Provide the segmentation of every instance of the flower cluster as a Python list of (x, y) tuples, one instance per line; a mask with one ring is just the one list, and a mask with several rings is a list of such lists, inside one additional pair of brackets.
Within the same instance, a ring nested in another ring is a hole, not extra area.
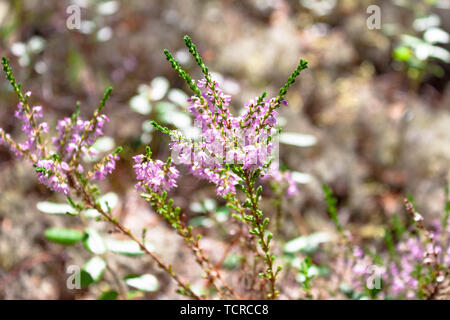
[[(419, 280), (427, 270), (421, 270), (421, 266), (429, 266), (433, 264), (437, 264), (446, 268), (450, 268), (450, 247), (446, 234), (450, 233), (450, 226), (444, 231), (440, 223), (436, 221), (435, 225), (435, 232), (433, 232), (433, 237), (436, 241), (435, 244), (428, 242), (424, 243), (418, 236), (411, 236), (402, 241), (397, 244), (396, 249), (399, 255), (399, 261), (390, 263), (389, 268), (391, 280), (391, 288), (390, 293), (395, 297), (416, 298), (419, 287)], [(435, 261), (430, 260), (431, 256), (435, 257)]]
[(261, 168), (267, 177), (275, 176), (278, 182), (286, 181), (289, 185), (288, 195), (296, 194), (296, 185), (287, 173), (281, 173), (278, 169), (274, 137), (279, 131), (274, 127), (276, 124), (275, 111), (269, 113), (276, 103), (276, 99), (266, 99), (259, 97), (245, 105), (246, 110), (244, 114), (238, 117), (231, 116), (229, 104), (231, 100), (230, 96), (224, 95), (217, 82), (211, 81), (209, 86), (205, 80), (199, 80), (197, 85), (201, 92), (201, 96), (192, 96), (189, 100), (191, 104), (188, 109), (194, 119), (196, 124), (201, 130), (201, 139), (193, 142), (181, 136), (179, 132), (172, 133), (171, 147), (173, 160), (178, 164), (186, 164), (192, 174), (201, 179), (207, 180), (215, 185), (217, 193), (221, 196), (231, 193), (235, 193), (235, 185), (239, 179), (233, 172), (229, 171), (227, 165), (241, 165), (244, 170), (253, 171)]
[(53, 160), (38, 160), (35, 165), (39, 181), (50, 189), (56, 192), (60, 192), (67, 196), (68, 196), (70, 191), (69, 186), (67, 183), (67, 177), (66, 172), (70, 171), (67, 162), (60, 162)]
[(146, 192), (150, 191), (156, 193), (162, 194), (164, 191), (168, 191), (173, 188), (177, 187), (176, 180), (179, 176), (179, 172), (172, 164), (171, 166), (170, 159), (166, 164), (160, 160), (153, 160), (150, 158), (151, 154), (149, 151), (146, 155), (138, 155), (133, 157), (135, 164), (133, 167), (136, 173), (136, 177), (139, 182), (136, 185), (136, 189)]
[(115, 169), (115, 164), (119, 159), (119, 155), (118, 157), (117, 153), (120, 152), (121, 148), (118, 148), (114, 153), (110, 154), (105, 157), (99, 162), (95, 164), (92, 172), (88, 175), (89, 177), (93, 176), (93, 180), (97, 180), (97, 181), (105, 179), (107, 175), (112, 173)]
[(271, 179), (275, 182), (277, 183), (285, 189), (287, 197), (291, 197), (294, 195), (298, 194), (299, 190), (298, 191), (297, 183), (293, 180), (291, 172), (287, 170), (283, 171), (278, 168), (272, 168), (272, 169), (269, 174), (262, 177), (263, 182), (265, 180)]
[[(378, 266), (379, 275), (383, 282), (383, 290), (377, 298), (384, 298), (389, 297), (398, 299), (403, 298), (412, 299), (419, 298), (421, 288), (420, 285), (421, 281), (428, 279), (427, 274), (431, 271), (427, 267), (434, 264), (440, 266), (445, 270), (450, 267), (450, 248), (447, 235), (450, 231), (450, 226), (444, 233), (440, 223), (436, 220), (435, 227), (435, 232), (433, 232), (434, 244), (430, 243), (425, 239), (421, 239), (420, 235), (408, 233), (404, 235), (403, 240), (397, 243), (394, 256), (381, 258), (376, 264), (371, 255), (364, 253), (357, 245), (353, 249), (353, 254), (351, 258), (347, 260), (347, 265), (352, 269), (352, 289), (358, 292), (363, 292), (367, 290), (366, 283), (368, 278), (373, 275), (373, 271), (372, 266)], [(430, 260), (430, 256), (435, 257), (433, 261)]]
[[(22, 123), (22, 130), (28, 138), (22, 143), (16, 143), (11, 137), (0, 128), (0, 143), (6, 144), (18, 157), (30, 160), (36, 169), (39, 181), (55, 192), (60, 192), (67, 196), (70, 192), (69, 176), (75, 172), (80, 174), (85, 171), (81, 159), (85, 156), (94, 156), (96, 152), (92, 146), (98, 137), (103, 135), (103, 125), (110, 120), (101, 112), (112, 89), (107, 90), (99, 106), (96, 110), (91, 120), (84, 120), (79, 117), (79, 103), (74, 114), (59, 121), (56, 127), (57, 135), (51, 138), (55, 150), (49, 150), (50, 144), (42, 137), (49, 132), (49, 127), (46, 122), (39, 123), (38, 119), (43, 117), (42, 106), (30, 106), (28, 102), (32, 92), (21, 94), (20, 85), (16, 83), (7, 59), (3, 58), (2, 63), (8, 79), (13, 87), (20, 100), (15, 115)], [(107, 156), (93, 166), (93, 170), (88, 173), (88, 179), (97, 180), (103, 179), (114, 170), (118, 158), (117, 151)]]
[[(175, 164), (183, 164), (187, 166), (192, 174), (199, 178), (204, 179), (214, 184), (218, 195), (225, 196), (236, 192), (235, 186), (241, 178), (231, 167), (236, 166), (250, 174), (258, 170), (265, 175), (277, 174), (279, 178), (288, 178), (288, 175), (278, 175), (277, 170), (277, 148), (274, 137), (280, 131), (275, 128), (276, 124), (277, 108), (286, 104), (284, 97), (289, 87), (302, 70), (308, 67), (306, 61), (301, 61), (276, 98), (267, 99), (265, 93), (246, 104), (242, 115), (236, 117), (232, 115), (230, 108), (231, 97), (223, 93), (219, 85), (212, 77), (196, 50), (189, 37), (185, 37), (186, 44), (204, 74), (204, 79), (195, 82), (180, 66), (170, 53), (166, 49), (165, 53), (168, 60), (183, 79), (185, 79), (195, 94), (189, 100), (190, 104), (188, 110), (191, 114), (197, 127), (201, 128), (201, 138), (194, 142), (182, 136), (180, 132), (166, 130), (172, 138), (170, 146)], [(295, 192), (292, 182), (288, 182), (290, 195)]]
[(16, 118), (20, 120), (22, 124), (21, 129), (25, 134), (27, 138), (23, 143), (13, 143), (10, 135), (4, 133), (2, 129), (0, 129), (0, 143), (6, 144), (15, 155), (20, 158), (26, 157), (25, 153), (33, 154), (33, 160), (43, 156), (47, 153), (45, 146), (41, 140), (41, 133), (47, 133), (49, 129), (47, 122), (38, 123), (38, 119), (43, 116), (41, 106), (35, 106), (31, 107), (27, 104), (25, 99), (27, 99), (31, 96), (31, 92), (27, 92), (24, 96), (24, 101), (20, 101), (17, 106), (17, 109), (14, 114)]

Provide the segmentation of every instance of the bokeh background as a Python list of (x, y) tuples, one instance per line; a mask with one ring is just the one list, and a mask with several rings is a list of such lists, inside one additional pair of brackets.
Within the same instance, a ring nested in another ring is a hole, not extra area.
[[(168, 138), (150, 128), (149, 119), (187, 131), (193, 126), (185, 111), (189, 89), (166, 62), (162, 49), (168, 48), (195, 79), (200, 79), (200, 71), (184, 46), (183, 35), (189, 34), (226, 93), (233, 94), (233, 109), (237, 114), (245, 103), (265, 90), (275, 95), (301, 58), (308, 60), (309, 65), (287, 95), (289, 106), (280, 110), (279, 120), (284, 132), (298, 133), (281, 144), (280, 161), (295, 172), (301, 194), (285, 204), (286, 214), (279, 237), (286, 240), (316, 231), (334, 231), (328, 218), (321, 184), (327, 183), (338, 197), (340, 218), (361, 241), (381, 241), (386, 223), (396, 214), (403, 216), (402, 198), (412, 194), (425, 217), (440, 217), (444, 200), (444, 187), (448, 184), (450, 163), (450, 40), (450, 1), (446, 0), (361, 0), (236, 0), (182, 1), (169, 0), (99, 1), (90, 0), (62, 1), (15, 0), (0, 2), (0, 55), (10, 58), (16, 77), (26, 90), (32, 91), (32, 102), (43, 106), (45, 117), (54, 126), (57, 120), (72, 113), (77, 100), (81, 102), (81, 115), (87, 118), (95, 109), (105, 89), (111, 85), (115, 89), (105, 111), (111, 120), (106, 129), (106, 137), (96, 147), (107, 152), (119, 144), (125, 147), (116, 171), (100, 188), (118, 197), (114, 213), (132, 229), (149, 228), (148, 236), (159, 254), (179, 268), (181, 274), (189, 279), (198, 279), (198, 269), (182, 249), (182, 243), (133, 191), (134, 177), (131, 158), (150, 144), (156, 158), (164, 159), (169, 155)], [(66, 249), (46, 241), (42, 233), (50, 226), (78, 226), (76, 219), (46, 215), (35, 207), (41, 201), (65, 201), (38, 184), (31, 165), (18, 161), (4, 146), (0, 146), (0, 299), (57, 299), (94, 298), (107, 284), (102, 282), (92, 292), (67, 290), (65, 268), (71, 264), (82, 264), (89, 255), (76, 247)], [(204, 212), (223, 205), (210, 186), (185, 174), (174, 194), (176, 202), (205, 236), (202, 244), (217, 260), (226, 246), (223, 238), (209, 230), (210, 220)], [(162, 288), (146, 298), (176, 298), (173, 283), (146, 259), (111, 256), (112, 269), (134, 272), (153, 270)], [(0, 82), (0, 126), (20, 140), (20, 126), (13, 116), (17, 100), (4, 76)], [(81, 29), (69, 30), (66, 25), (67, 7), (74, 4), (81, 7)], [(381, 29), (370, 30), (366, 24), (369, 4), (381, 7)], [(198, 207), (204, 199), (208, 199), (205, 210)], [(103, 231), (119, 236), (105, 226)], [(112, 280), (112, 273), (104, 276)], [(268, 204), (268, 215), (273, 215)]]

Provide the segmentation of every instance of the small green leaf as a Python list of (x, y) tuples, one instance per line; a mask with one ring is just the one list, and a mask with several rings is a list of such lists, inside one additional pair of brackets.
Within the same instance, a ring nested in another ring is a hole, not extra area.
[(280, 134), (280, 138), (279, 139), (281, 143), (300, 147), (309, 147), (314, 145), (317, 143), (317, 139), (314, 136), (310, 135), (303, 134), (291, 132), (284, 132)]
[(242, 259), (240, 255), (233, 253), (229, 255), (228, 255), (224, 262), (223, 261), (223, 266), (225, 269), (232, 270), (238, 267), (241, 260)]
[(61, 228), (51, 228), (46, 230), (44, 235), (49, 241), (57, 243), (64, 245), (71, 245), (82, 240), (83, 238), (83, 233), (79, 231), (71, 229)]
[(98, 300), (116, 300), (118, 298), (119, 294), (117, 292), (113, 290), (109, 290), (102, 293), (98, 298)]
[(49, 214), (56, 215), (60, 214), (63, 215), (68, 213), (72, 214), (76, 214), (77, 212), (73, 207), (68, 204), (64, 204), (45, 201), (41, 201), (43, 202), (38, 202), (36, 206), (38, 210), (44, 213)]
[(159, 287), (159, 283), (156, 277), (151, 274), (145, 274), (140, 276), (138, 275), (130, 275), (124, 278), (125, 281), (127, 285), (138, 290), (146, 292), (152, 292), (157, 291)]
[(306, 184), (311, 182), (312, 180), (313, 179), (311, 175), (304, 173), (296, 171), (291, 171), (291, 176), (294, 181), (301, 184)]
[(151, 113), (152, 107), (148, 99), (145, 95), (140, 94), (135, 96), (131, 98), (129, 104), (131, 109), (134, 111), (143, 115), (147, 115)]
[[(115, 253), (128, 256), (140, 256), (145, 254), (145, 252), (141, 250), (140, 246), (135, 242), (131, 240), (119, 240), (107, 239), (106, 241), (106, 245), (107, 249)], [(150, 251), (152, 250), (151, 245), (147, 244), (146, 246)]]
[(96, 256), (92, 258), (82, 267), (81, 276), (81, 287), (85, 287), (100, 280), (106, 268), (106, 262), (101, 258)]
[(106, 246), (104, 241), (100, 234), (94, 229), (90, 228), (89, 228), (85, 230), (85, 236), (83, 240), (83, 243), (86, 249), (95, 254), (104, 254), (106, 251)]
[(169, 82), (166, 78), (162, 77), (155, 77), (151, 82), (148, 94), (151, 100), (158, 100), (162, 99), (167, 92), (170, 86)]
[(393, 52), (393, 58), (396, 60), (406, 62), (411, 59), (412, 55), (412, 53), (411, 49), (405, 46), (398, 46), (400, 47), (395, 48)]
[(92, 147), (98, 151), (104, 153), (102, 152), (107, 152), (111, 150), (115, 147), (115, 142), (113, 138), (112, 137), (104, 136), (98, 138)]
[(287, 242), (284, 246), (284, 253), (290, 253), (305, 252), (309, 253), (314, 251), (318, 248), (319, 244), (331, 241), (331, 236), (327, 233), (320, 232), (316, 233), (313, 233), (307, 236), (303, 236), (299, 237)]

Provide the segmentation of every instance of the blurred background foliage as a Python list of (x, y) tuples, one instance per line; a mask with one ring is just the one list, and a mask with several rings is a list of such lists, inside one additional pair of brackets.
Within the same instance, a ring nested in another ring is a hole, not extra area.
[[(361, 0), (238, 0), (183, 1), (167, 0), (101, 1), (87, 0), (61, 1), (16, 0), (0, 2), (0, 55), (10, 58), (16, 76), (27, 90), (32, 90), (32, 103), (41, 104), (50, 124), (72, 113), (77, 101), (81, 101), (81, 115), (90, 117), (107, 85), (115, 88), (106, 112), (111, 120), (106, 129), (107, 137), (98, 141), (97, 148), (106, 152), (120, 145), (125, 148), (115, 174), (101, 188), (120, 195), (116, 213), (132, 227), (151, 226), (150, 237), (162, 254), (175, 261), (184, 261), (166, 226), (162, 226), (133, 192), (134, 179), (130, 158), (150, 144), (157, 158), (163, 159), (169, 155), (168, 138), (152, 130), (150, 119), (190, 134), (196, 131), (185, 110), (189, 89), (164, 60), (163, 49), (168, 47), (197, 80), (201, 73), (183, 45), (182, 35), (189, 34), (226, 93), (233, 95), (233, 109), (238, 114), (244, 104), (267, 88), (274, 95), (301, 58), (308, 60), (310, 66), (288, 94), (289, 107), (281, 109), (279, 120), (284, 132), (290, 133), (281, 145), (280, 159), (283, 165), (296, 172), (296, 179), (300, 184), (300, 196), (286, 203), (284, 221), (280, 237), (286, 240), (318, 231), (332, 232), (333, 226), (327, 217), (322, 184), (329, 184), (337, 198), (341, 220), (361, 239), (382, 239), (387, 222), (402, 211), (402, 197), (412, 193), (425, 216), (437, 216), (441, 213), (450, 172), (450, 63), (450, 0)], [(85, 261), (76, 250), (66, 251), (45, 242), (43, 232), (49, 226), (65, 224), (60, 218), (44, 216), (36, 208), (36, 202), (46, 200), (59, 201), (37, 182), (28, 165), (15, 160), (5, 147), (0, 149), (0, 298), (74, 298), (74, 293), (65, 289), (65, 267), (71, 261)], [(212, 220), (228, 219), (221, 200), (214, 200), (214, 191), (208, 186), (185, 174), (175, 192), (175, 200), (205, 235), (205, 248), (225, 247), (220, 238), (207, 232)], [(20, 127), (13, 118), (16, 99), (7, 81), (0, 81), (0, 127), (20, 137)], [(66, 27), (67, 7), (73, 4), (81, 6), (81, 30), (70, 30)], [(381, 29), (369, 30), (366, 25), (368, 6), (373, 4), (381, 7)], [(157, 298), (171, 297), (173, 291), (169, 288), (148, 295)], [(133, 268), (127, 259), (114, 261), (120, 268)], [(232, 266), (235, 256), (229, 255), (224, 265)], [(207, 216), (209, 211), (218, 211), (212, 218)]]

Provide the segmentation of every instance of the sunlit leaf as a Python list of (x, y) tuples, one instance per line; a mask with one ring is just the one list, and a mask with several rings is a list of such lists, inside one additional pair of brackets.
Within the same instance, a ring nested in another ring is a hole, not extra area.
[(94, 229), (90, 228), (89, 228), (85, 230), (85, 236), (83, 240), (83, 243), (86, 249), (95, 254), (104, 254), (106, 251), (106, 246), (104, 241), (100, 234)]
[(156, 277), (151, 274), (145, 274), (140, 276), (136, 275), (131, 275), (124, 278), (125, 281), (127, 285), (138, 290), (146, 292), (153, 292), (157, 291), (159, 287), (159, 283)]
[[(137, 243), (131, 240), (121, 240), (107, 239), (106, 241), (106, 245), (107, 249), (115, 253), (124, 255), (129, 256), (140, 256), (145, 254), (145, 253), (140, 247)], [(153, 250), (153, 246), (151, 244), (147, 243), (146, 244), (146, 248), (151, 251)]]
[(312, 180), (312, 176), (308, 174), (295, 171), (292, 171), (291, 174), (292, 179), (296, 182), (302, 184), (306, 184), (311, 182)]
[(61, 214), (63, 215), (68, 213), (73, 214), (77, 213), (75, 209), (71, 206), (68, 204), (64, 204), (45, 201), (41, 201), (43, 202), (38, 202), (36, 206), (38, 210), (44, 213), (49, 214)]
[(143, 115), (147, 115), (150, 114), (151, 110), (152, 110), (151, 105), (146, 96), (142, 95), (136, 95), (130, 99), (129, 105), (132, 110)]
[(149, 95), (150, 99), (155, 101), (158, 100), (162, 99), (167, 92), (169, 88), (169, 82), (166, 78), (162, 77), (156, 77), (151, 81), (149, 91)]
[(106, 262), (101, 258), (96, 256), (92, 258), (84, 265), (83, 265), (81, 273), (81, 283), (82, 287), (88, 286), (92, 283), (98, 282), (101, 278), (106, 268)]
[(314, 136), (310, 135), (303, 134), (290, 132), (284, 132), (280, 134), (280, 142), (286, 144), (292, 145), (300, 147), (307, 147), (315, 145), (317, 143), (317, 139)]
[(172, 102), (177, 104), (181, 106), (186, 106), (188, 103), (187, 99), (189, 98), (185, 92), (179, 89), (173, 88), (175, 89), (171, 89), (168, 94), (168, 99)]
[(289, 253), (305, 252), (308, 253), (315, 251), (318, 248), (319, 244), (327, 242), (331, 240), (332, 238), (330, 234), (321, 232), (317, 232), (319, 233), (314, 233), (306, 236), (302, 236), (289, 241), (284, 245), (284, 252)]

